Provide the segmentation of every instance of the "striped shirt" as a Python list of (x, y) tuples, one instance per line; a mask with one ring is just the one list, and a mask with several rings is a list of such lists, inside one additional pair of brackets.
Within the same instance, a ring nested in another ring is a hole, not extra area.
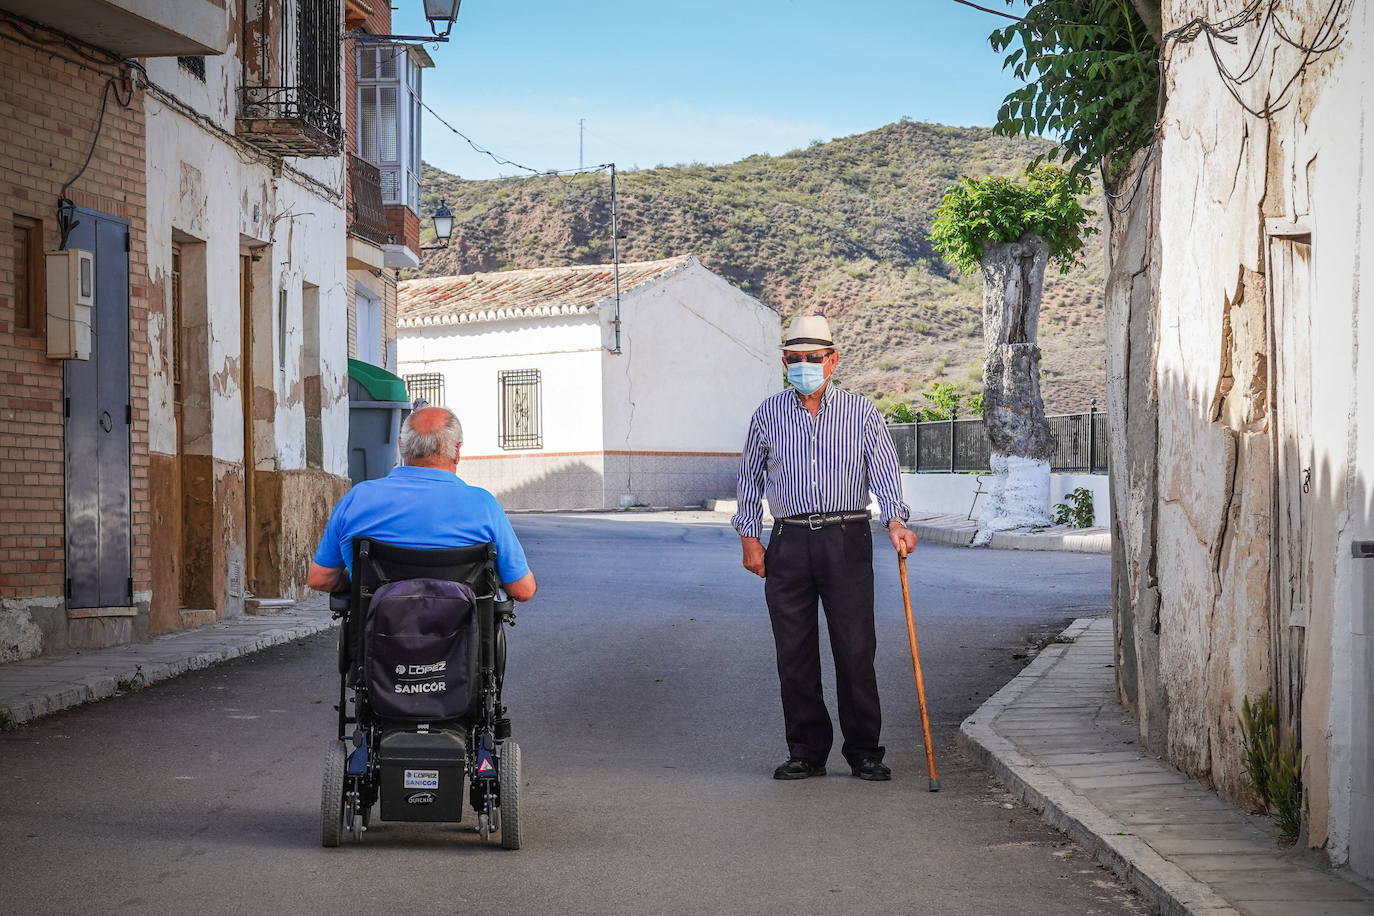
[(742, 537), (760, 537), (762, 522), (762, 499), (766, 496), (774, 517), (863, 511), (868, 507), (870, 490), (878, 499), (882, 523), (909, 518), (909, 509), (903, 500), (898, 460), (891, 438), (877, 408), (866, 397), (828, 385), (814, 418), (792, 388), (768, 397), (754, 413), (748, 430), (737, 486), (738, 510), (731, 523)]

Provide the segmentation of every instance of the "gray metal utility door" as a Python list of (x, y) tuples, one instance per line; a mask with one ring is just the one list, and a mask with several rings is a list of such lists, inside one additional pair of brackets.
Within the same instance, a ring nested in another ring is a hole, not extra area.
[(72, 230), (66, 247), (90, 250), (94, 253), (95, 288), (90, 359), (64, 361), (64, 398), (66, 469), (66, 567), (68, 608), (115, 607), (132, 605), (130, 490), (130, 435), (129, 230), (126, 222), (80, 208), (76, 214), (79, 224)]

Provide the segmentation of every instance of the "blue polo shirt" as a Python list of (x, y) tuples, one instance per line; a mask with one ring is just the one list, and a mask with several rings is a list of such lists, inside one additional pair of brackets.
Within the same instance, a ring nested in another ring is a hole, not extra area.
[(497, 549), (497, 572), (503, 584), (517, 581), (530, 572), (522, 546), (498, 501), (486, 490), (468, 485), (452, 472), (426, 467), (398, 466), (387, 477), (358, 483), (335, 506), (313, 561), (325, 568), (351, 567), (353, 537), (366, 536), (397, 546), (415, 548), (448, 548), (494, 542)]

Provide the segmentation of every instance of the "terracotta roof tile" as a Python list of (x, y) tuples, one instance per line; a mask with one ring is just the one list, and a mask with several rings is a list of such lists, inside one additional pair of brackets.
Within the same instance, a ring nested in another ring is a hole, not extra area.
[[(578, 265), (565, 267), (526, 269), (410, 280), (399, 283), (398, 326), (403, 327), (455, 324), (495, 320), (504, 318), (567, 314), (591, 311), (615, 294), (614, 273), (611, 265)], [(623, 293), (699, 262), (691, 255), (653, 261), (622, 263), (620, 267), (620, 288)]]

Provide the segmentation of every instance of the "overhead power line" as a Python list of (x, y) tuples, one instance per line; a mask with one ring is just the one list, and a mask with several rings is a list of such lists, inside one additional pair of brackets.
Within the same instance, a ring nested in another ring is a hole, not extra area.
[(968, 0), (954, 0), (952, 1), (983, 12), (1017, 21), (1022, 21), (1022, 17), (1018, 17), (1013, 14), (983, 6)]

